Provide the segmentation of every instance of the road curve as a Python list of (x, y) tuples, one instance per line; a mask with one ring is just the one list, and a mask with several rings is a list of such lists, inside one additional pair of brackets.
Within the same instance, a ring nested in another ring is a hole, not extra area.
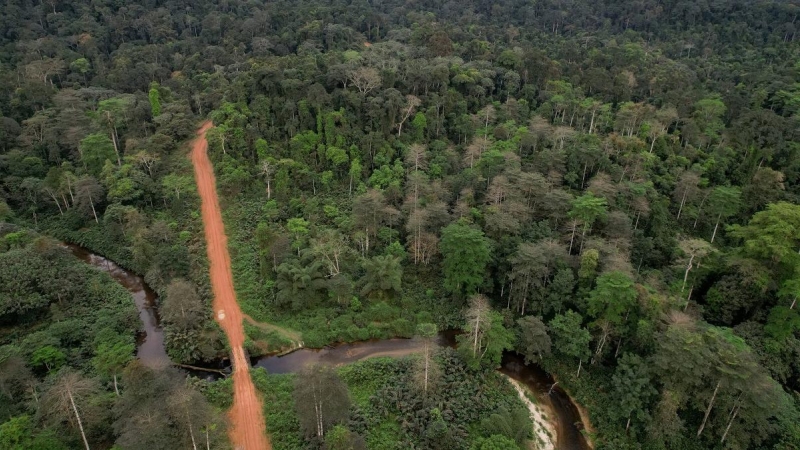
[(208, 144), (204, 134), (214, 125), (209, 121), (205, 121), (197, 133), (197, 137), (193, 144), (191, 156), (198, 190), (201, 200), (201, 206), (210, 271), (210, 279), (214, 296), (213, 305), (215, 317), (228, 338), (232, 353), (234, 400), (229, 415), (230, 422), (229, 437), (236, 450), (271, 450), (271, 446), (265, 432), (265, 423), (262, 410), (262, 405), (249, 374), (249, 365), (243, 347), (244, 343), (243, 316), (236, 299), (226, 236), (217, 194), (213, 167), (207, 155)]

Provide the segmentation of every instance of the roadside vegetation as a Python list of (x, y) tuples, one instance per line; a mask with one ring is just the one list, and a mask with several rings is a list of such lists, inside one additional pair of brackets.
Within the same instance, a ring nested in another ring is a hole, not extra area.
[[(420, 326), (463, 330), (458, 352), (465, 382), (490, 386), (503, 351), (516, 351), (547, 369), (590, 411), (597, 449), (799, 449), (800, 334), (800, 183), (800, 51), (796, 36), (798, 5), (792, 2), (698, 1), (576, 2), (505, 0), (341, 2), (300, 1), (230, 2), (10, 2), (0, 15), (0, 221), (16, 224), (0, 251), (11, 260), (7, 276), (42, 276), (46, 292), (3, 292), (0, 337), (21, 353), (15, 361), (46, 385), (62, 381), (61, 366), (76, 371), (65, 380), (99, 379), (111, 398), (109, 379), (90, 363), (101, 327), (81, 328), (59, 302), (97, 304), (99, 298), (50, 286), (48, 250), (24, 237), (36, 233), (80, 244), (142, 274), (161, 296), (168, 352), (175, 362), (202, 364), (226, 353), (224, 339), (213, 319), (197, 197), (184, 145), (203, 119), (215, 123), (207, 135), (219, 187), (237, 294), (247, 315), (248, 350), (253, 356), (305, 346), (420, 334)], [(454, 448), (427, 436), (427, 427), (450, 418), (440, 406), (421, 403), (412, 422), (398, 405), (385, 403), (370, 418), (380, 434), (425, 448)], [(61, 439), (60, 429), (46, 426), (40, 408), (27, 397), (0, 417), (0, 426), (28, 430), (14, 435)], [(323, 445), (322, 435), (309, 433), (302, 411), (283, 410), (267, 414), (287, 448)], [(352, 421), (352, 405), (364, 405), (358, 385), (339, 372), (351, 395), (350, 419), (322, 423), (321, 428), (346, 442), (377, 442)], [(448, 431), (459, 448), (509, 448), (508, 438), (475, 431), (470, 417)], [(121, 442), (122, 430), (105, 426), (88, 442), (97, 447), (150, 448)], [(288, 402), (295, 393), (292, 376), (276, 376), (276, 401)], [(82, 443), (77, 422), (65, 417), (65, 446)], [(400, 387), (405, 362), (384, 363)], [(135, 322), (115, 330), (129, 347)], [(134, 383), (123, 374), (121, 396)], [(487, 405), (480, 413), (495, 414), (499, 405)], [(162, 431), (185, 441), (185, 432)]]

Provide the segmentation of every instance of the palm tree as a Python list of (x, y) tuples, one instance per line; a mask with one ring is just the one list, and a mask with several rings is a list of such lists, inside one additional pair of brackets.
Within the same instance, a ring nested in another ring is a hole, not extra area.
[(401, 288), (402, 270), (399, 257), (388, 255), (380, 255), (372, 258), (367, 261), (364, 266), (366, 273), (361, 280), (363, 287), (360, 293), (365, 296), (375, 294), (378, 298), (383, 298), (389, 295), (392, 291), (399, 292)]
[(281, 264), (278, 268), (276, 283), (277, 293), (276, 299), (279, 305), (285, 305), (291, 303), (293, 309), (299, 309), (300, 306), (311, 304), (319, 297), (319, 293), (325, 286), (325, 279), (321, 272), (321, 265), (315, 261), (305, 266), (299, 261), (292, 261)]

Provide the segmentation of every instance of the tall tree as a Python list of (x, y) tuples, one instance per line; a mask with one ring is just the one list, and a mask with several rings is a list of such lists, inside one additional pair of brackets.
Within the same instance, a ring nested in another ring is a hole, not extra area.
[(526, 363), (539, 363), (543, 357), (548, 356), (551, 352), (551, 340), (547, 332), (547, 327), (540, 318), (532, 316), (526, 316), (517, 320), (517, 325), (519, 332), (517, 347), (525, 358)]
[(741, 191), (738, 187), (718, 186), (711, 193), (708, 200), (708, 207), (709, 211), (715, 218), (715, 223), (710, 242), (714, 242), (720, 222), (725, 219), (732, 216), (738, 212), (741, 205)]
[(612, 378), (613, 394), (620, 404), (619, 410), (613, 410), (626, 420), (626, 431), (630, 428), (631, 420), (634, 416), (643, 423), (647, 418), (648, 404), (650, 400), (657, 392), (653, 387), (649, 369), (645, 361), (637, 355), (625, 353), (621, 358)]
[(569, 213), (569, 217), (573, 220), (569, 248), (567, 253), (571, 253), (578, 224), (582, 224), (581, 247), (582, 250), (587, 231), (589, 230), (597, 219), (601, 219), (605, 217), (607, 213), (607, 202), (604, 198), (596, 197), (590, 193), (577, 198), (572, 201), (572, 208)]
[(582, 361), (590, 355), (589, 344), (591, 340), (591, 335), (588, 330), (582, 327), (582, 317), (576, 312), (570, 310), (562, 314), (556, 315), (548, 324), (549, 330), (553, 340), (553, 346), (560, 353), (568, 357), (579, 359), (579, 364), (577, 374), (579, 378), (582, 366)]
[(44, 396), (42, 401), (48, 406), (48, 413), (56, 417), (60, 417), (67, 418), (69, 422), (76, 425), (82, 438), (86, 450), (91, 450), (84, 426), (84, 421), (80, 411), (81, 402), (87, 400), (92, 394), (96, 392), (96, 387), (92, 380), (86, 378), (79, 373), (71, 370), (63, 370), (56, 378), (52, 385)]
[(439, 375), (439, 369), (438, 364), (434, 357), (435, 355), (435, 345), (434, 341), (438, 333), (438, 329), (436, 325), (432, 323), (421, 323), (417, 325), (415, 337), (422, 342), (422, 353), (420, 358), (416, 364), (416, 377), (424, 393), (427, 394), (430, 387), (434, 387)]
[(206, 308), (198, 294), (194, 285), (186, 280), (178, 278), (171, 280), (166, 289), (166, 295), (161, 307), (160, 313), (163, 319), (168, 322), (173, 323), (183, 329), (192, 328), (198, 324), (205, 313)]
[(380, 298), (385, 298), (393, 293), (400, 293), (402, 285), (402, 267), (400, 263), (400, 258), (390, 255), (379, 255), (365, 261), (364, 266), (366, 272), (361, 281), (363, 285), (361, 293), (366, 296), (371, 295), (376, 295)]
[(345, 423), (349, 416), (350, 400), (347, 387), (338, 376), (332, 368), (321, 365), (313, 365), (303, 370), (297, 375), (294, 388), (295, 406), (303, 433), (308, 437), (315, 436), (322, 439), (327, 431), (336, 424)]
[(133, 359), (135, 348), (133, 340), (129, 339), (110, 330), (104, 330), (104, 333), (98, 333), (96, 340), (95, 356), (92, 361), (95, 368), (101, 373), (107, 376), (112, 376), (114, 389), (117, 396), (120, 395), (118, 384), (118, 376), (126, 365)]
[(482, 231), (463, 222), (456, 222), (442, 229), (440, 249), (443, 257), (444, 287), (452, 293), (459, 296), (473, 294), (484, 282), (486, 268), (491, 256), (491, 249), (490, 244)]

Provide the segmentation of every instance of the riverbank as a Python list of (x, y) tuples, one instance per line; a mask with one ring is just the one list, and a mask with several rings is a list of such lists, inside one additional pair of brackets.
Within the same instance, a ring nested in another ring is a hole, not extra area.
[[(357, 356), (353, 352), (339, 351), (324, 360), (326, 364), (337, 364), (355, 357), (362, 359), (340, 364), (334, 369), (347, 388), (351, 402), (350, 415), (344, 422), (351, 432), (357, 433), (369, 449), (396, 450), (411, 448), (469, 448), (476, 442), (491, 435), (510, 433), (524, 442), (533, 426), (527, 414), (511, 414), (528, 411), (516, 391), (503, 375), (496, 372), (471, 372), (452, 348), (442, 348), (437, 355), (440, 376), (432, 379), (426, 392), (415, 375), (417, 366), (413, 357), (380, 357), (372, 350), (360, 352)], [(256, 368), (253, 372), (255, 383), (265, 397), (265, 415), (275, 450), (304, 447), (298, 416), (295, 412), (295, 399), (294, 387), (302, 375), (295, 373), (303, 367), (300, 360), (294, 362), (297, 366), (283, 365), (283, 373), (275, 374)], [(495, 428), (496, 424), (503, 424), (505, 431)]]
[(509, 376), (505, 376), (517, 392), (521, 400), (527, 406), (533, 425), (533, 433), (537, 450), (555, 450), (555, 445), (556, 427), (553, 421), (552, 411), (548, 412), (544, 406), (534, 403), (529, 397), (534, 395), (519, 382)]
[[(532, 413), (536, 440), (546, 448), (573, 449), (575, 444), (567, 438), (562, 446), (556, 444), (557, 435), (579, 434), (579, 429), (571, 433), (569, 427), (580, 420), (587, 430), (593, 431), (585, 409), (568, 398), (558, 398), (558, 388), (555, 393), (555, 401), (568, 403), (574, 406), (579, 415), (563, 417), (554, 409), (553, 399), (548, 393), (553, 382), (540, 370), (525, 365), (523, 361), (514, 358), (513, 354), (508, 354), (503, 361), (503, 370), (509, 380), (513, 380), (507, 373), (512, 373), (522, 381), (512, 381), (512, 385), (518, 392), (520, 387), (540, 401), (527, 403), (528, 397), (519, 397)], [(295, 373), (310, 364), (322, 364), (340, 367), (366, 360), (390, 357), (394, 359), (418, 353), (421, 349), (420, 342), (411, 339), (398, 338), (394, 339), (365, 341), (341, 344), (316, 349), (295, 347), (290, 353), (263, 357), (256, 360), (253, 365), (265, 368), (271, 374), (282, 374)], [(135, 295), (131, 288), (150, 291), (151, 295), (146, 303), (137, 302), (140, 313), (146, 331), (150, 330), (148, 324), (157, 325), (158, 313), (154, 295), (140, 277), (118, 266), (114, 262), (76, 246), (71, 246), (70, 250), (79, 258), (106, 272)], [(436, 344), (441, 347), (454, 347), (456, 331), (447, 331), (440, 334)], [(154, 353), (140, 351), (140, 358), (144, 358)], [(147, 365), (149, 360), (142, 360)], [(161, 346), (161, 353), (165, 352)]]
[(582, 425), (585, 431), (584, 437), (585, 437), (587, 443), (591, 449), (595, 449), (595, 443), (591, 436), (595, 436), (597, 433), (596, 429), (592, 425), (588, 410), (579, 404), (577, 402), (573, 401), (579, 413), (581, 420)]

